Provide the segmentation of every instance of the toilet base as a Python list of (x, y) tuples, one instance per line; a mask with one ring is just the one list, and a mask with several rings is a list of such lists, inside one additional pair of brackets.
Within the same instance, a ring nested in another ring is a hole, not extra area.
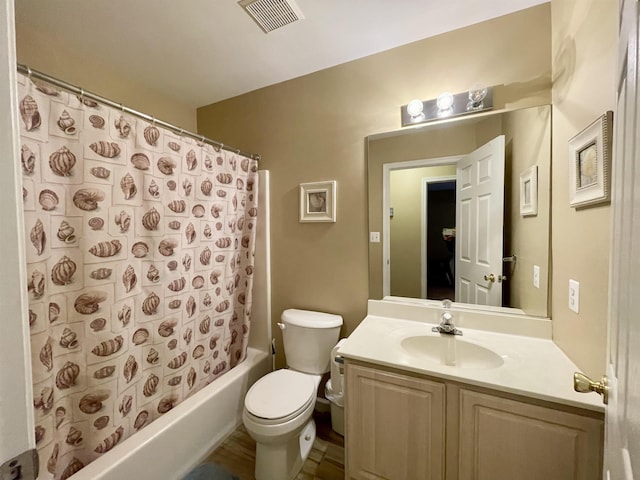
[(312, 418), (304, 427), (299, 435), (292, 438), (285, 444), (274, 444), (256, 443), (256, 455), (255, 476), (256, 480), (272, 480), (276, 479), (289, 480), (293, 480), (300, 471), (304, 462), (308, 456), (316, 436), (316, 428), (314, 420)]
[(313, 418), (305, 427), (301, 433), (299, 439), (302, 463), (307, 459), (316, 437), (316, 426)]

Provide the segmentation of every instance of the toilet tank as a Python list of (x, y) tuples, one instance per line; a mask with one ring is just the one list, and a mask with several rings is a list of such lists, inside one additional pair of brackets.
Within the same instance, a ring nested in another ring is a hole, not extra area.
[(321, 374), (329, 371), (331, 350), (337, 342), (343, 321), (342, 317), (338, 315), (298, 309), (288, 309), (283, 312), (281, 318), (283, 322), (279, 325), (282, 330), (285, 356), (287, 367), (297, 371), (313, 374)]

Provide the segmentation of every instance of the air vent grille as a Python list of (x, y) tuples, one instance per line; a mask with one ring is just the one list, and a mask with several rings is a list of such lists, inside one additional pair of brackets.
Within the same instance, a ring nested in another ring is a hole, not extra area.
[(242, 0), (238, 2), (260, 27), (266, 33), (267, 33), (302, 19), (305, 19), (300, 9), (293, 0)]

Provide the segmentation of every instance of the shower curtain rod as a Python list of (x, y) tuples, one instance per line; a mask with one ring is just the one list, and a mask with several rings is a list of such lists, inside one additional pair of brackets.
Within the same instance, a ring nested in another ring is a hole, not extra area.
[(29, 79), (35, 78), (49, 83), (81, 97), (89, 99), (105, 105), (122, 111), (173, 131), (181, 136), (186, 136), (194, 139), (198, 141), (210, 144), (218, 148), (251, 158), (256, 161), (260, 161), (260, 155), (244, 152), (198, 134), (185, 130), (182, 128), (125, 106), (100, 96), (84, 90), (81, 88), (21, 64), (17, 64), (17, 71), (29, 77)]

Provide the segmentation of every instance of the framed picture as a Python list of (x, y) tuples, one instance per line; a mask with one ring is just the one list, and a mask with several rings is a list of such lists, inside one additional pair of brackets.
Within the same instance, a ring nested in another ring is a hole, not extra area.
[(531, 166), (520, 174), (520, 214), (523, 216), (535, 216), (538, 212), (538, 197), (537, 174), (537, 166)]
[(610, 201), (610, 179), (611, 141), (613, 112), (608, 111), (582, 131), (569, 140), (569, 180), (570, 206), (577, 208)]
[(304, 183), (300, 184), (300, 222), (336, 222), (336, 194), (337, 186), (336, 181), (326, 181), (322, 182)]

